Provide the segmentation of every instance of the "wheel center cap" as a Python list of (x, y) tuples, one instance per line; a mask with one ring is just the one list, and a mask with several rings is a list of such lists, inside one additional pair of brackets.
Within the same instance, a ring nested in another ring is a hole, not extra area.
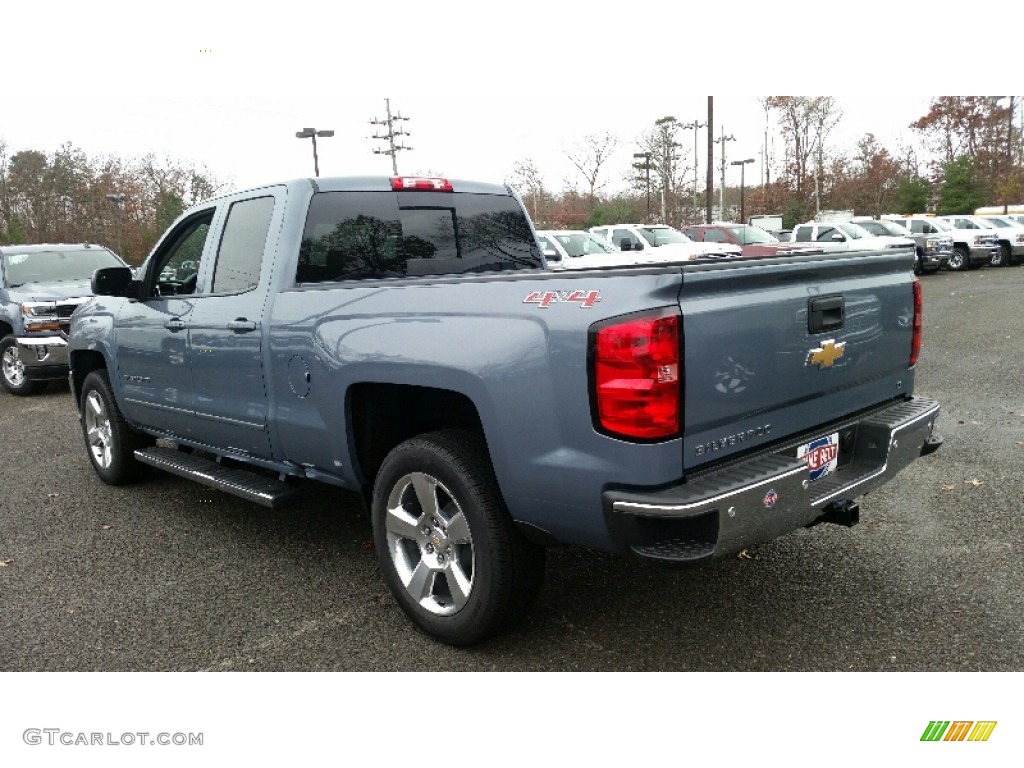
[(443, 550), (447, 543), (448, 538), (444, 532), (437, 528), (432, 528), (431, 530), (430, 539), (434, 546), (438, 550)]

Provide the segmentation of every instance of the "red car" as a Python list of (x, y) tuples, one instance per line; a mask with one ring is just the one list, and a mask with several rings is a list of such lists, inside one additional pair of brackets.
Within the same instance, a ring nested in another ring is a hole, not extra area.
[(680, 229), (696, 242), (710, 242), (729, 243), (741, 246), (743, 257), (789, 256), (793, 255), (819, 252), (823, 249), (780, 241), (770, 233), (756, 226), (734, 223), (721, 222), (713, 224), (687, 226)]

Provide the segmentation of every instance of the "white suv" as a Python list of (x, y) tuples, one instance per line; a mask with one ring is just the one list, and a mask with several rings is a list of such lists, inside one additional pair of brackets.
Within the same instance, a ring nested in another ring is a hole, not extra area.
[(739, 246), (729, 243), (696, 242), (675, 228), (660, 224), (616, 224), (589, 228), (589, 231), (603, 237), (622, 251), (641, 252), (652, 259), (665, 258), (690, 260), (700, 258), (738, 258), (742, 256), (742, 250)]

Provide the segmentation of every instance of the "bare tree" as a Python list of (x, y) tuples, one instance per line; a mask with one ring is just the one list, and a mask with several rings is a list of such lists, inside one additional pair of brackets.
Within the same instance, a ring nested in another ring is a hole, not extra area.
[(520, 161), (516, 161), (513, 166), (511, 184), (532, 207), (532, 216), (535, 222), (539, 220), (539, 208), (543, 193), (543, 179), (531, 157)]
[(606, 185), (608, 181), (598, 182), (602, 168), (618, 146), (618, 139), (607, 132), (603, 136), (590, 135), (585, 138), (582, 144), (578, 144), (566, 153), (568, 158), (584, 178), (588, 191), (588, 200), (591, 210), (595, 204), (596, 194)]

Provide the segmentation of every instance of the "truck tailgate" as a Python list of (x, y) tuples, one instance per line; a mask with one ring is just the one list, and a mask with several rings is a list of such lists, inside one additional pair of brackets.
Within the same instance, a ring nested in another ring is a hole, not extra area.
[(812, 430), (818, 426), (913, 392), (913, 370), (910, 366), (914, 310), (912, 259), (908, 253), (876, 253), (797, 257), (783, 261), (750, 262), (686, 269), (680, 296), (683, 319), (684, 371), (684, 471), (751, 449)]

